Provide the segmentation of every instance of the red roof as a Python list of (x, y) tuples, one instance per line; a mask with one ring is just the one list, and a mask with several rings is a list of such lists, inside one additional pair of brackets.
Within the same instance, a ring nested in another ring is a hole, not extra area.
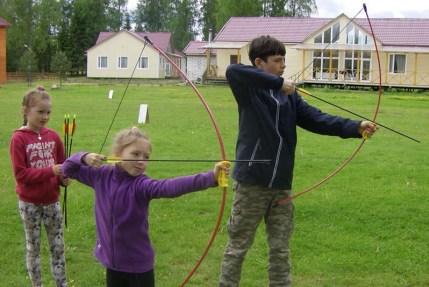
[[(248, 42), (260, 35), (270, 35), (278, 39), (284, 43), (301, 43), (309, 36), (325, 26), (331, 21), (335, 20), (343, 14), (335, 18), (283, 17), (231, 17), (213, 41), (215, 42)], [(371, 21), (376, 38), (381, 41), (383, 45), (400, 46), (429, 46), (429, 19), (417, 18), (373, 18)], [(357, 18), (353, 21), (371, 34), (368, 22), (366, 18)]]
[[(392, 46), (429, 46), (429, 19), (417, 18), (376, 18), (374, 19), (370, 19), (373, 27), (375, 36), (385, 45)], [(359, 19), (355, 19), (355, 22), (363, 27), (370, 33), (370, 28), (367, 20), (361, 18)]]
[(333, 19), (323, 18), (305, 18), (283, 17), (231, 17), (214, 39), (214, 42), (248, 42), (257, 36), (269, 34), (284, 43), (299, 43), (301, 42), (310, 35), (331, 21)]
[[(206, 48), (202, 48), (200, 47), (208, 44), (208, 42), (206, 41), (190, 41), (186, 47), (184, 48), (183, 53), (187, 55), (205, 55), (206, 53)], [(215, 49), (211, 49), (211, 54), (215, 54), (213, 50)]]
[(5, 20), (1, 18), (0, 19), (0, 27), (7, 27), (11, 25), (12, 24), (10, 24)]
[(123, 30), (119, 32), (100, 32), (95, 46), (103, 42), (107, 39), (113, 36), (118, 33), (120, 33), (124, 31), (136, 37), (142, 41), (145, 41), (144, 38), (146, 36), (157, 46), (162, 50), (165, 52), (171, 52), (166, 49), (170, 47), (171, 32), (132, 32), (125, 30)]

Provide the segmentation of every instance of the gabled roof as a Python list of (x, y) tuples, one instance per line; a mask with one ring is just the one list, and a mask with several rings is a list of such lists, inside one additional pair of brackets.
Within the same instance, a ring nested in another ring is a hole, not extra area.
[(10, 24), (5, 20), (1, 18), (0, 19), (0, 27), (7, 27), (12, 25)]
[(214, 42), (224, 41), (225, 42), (248, 42), (257, 36), (269, 34), (284, 43), (299, 43), (332, 20), (331, 18), (307, 18), (301, 17), (297, 18), (291, 17), (231, 17), (214, 39)]
[[(394, 46), (429, 46), (429, 19), (417, 18), (376, 18), (370, 20), (373, 27), (375, 36), (385, 45)], [(370, 33), (369, 23), (366, 19), (359, 18), (354, 21), (363, 27)]]
[[(342, 15), (335, 18), (286, 17), (231, 17), (218, 34), (213, 42), (248, 42), (257, 36), (269, 34), (284, 43), (301, 43), (308, 37)], [(383, 45), (392, 46), (429, 46), (429, 19), (417, 18), (373, 18), (371, 21), (376, 38), (381, 41)], [(355, 18), (353, 21), (358, 25), (365, 29), (367, 33), (371, 34), (368, 22), (366, 18)]]
[(171, 32), (133, 32), (125, 30), (122, 30), (118, 32), (100, 32), (100, 33), (97, 40), (95, 45), (94, 46), (89, 49), (91, 49), (106, 41), (112, 37), (120, 33), (128, 33), (131, 35), (144, 42), (144, 37), (146, 36), (162, 50), (165, 52), (171, 52), (167, 50), (170, 48), (170, 41), (172, 34)]
[[(208, 44), (210, 42), (206, 41), (190, 41), (186, 47), (184, 48), (183, 53), (187, 55), (205, 55), (208, 49), (201, 47)], [(214, 49), (211, 49), (211, 54), (215, 54), (215, 53)]]

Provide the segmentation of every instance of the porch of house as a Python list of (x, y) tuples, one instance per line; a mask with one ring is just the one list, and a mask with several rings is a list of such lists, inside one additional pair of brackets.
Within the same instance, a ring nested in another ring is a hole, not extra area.
[[(359, 82), (347, 80), (337, 80), (333, 81), (316, 79), (309, 79), (307, 80), (295, 81), (296, 85), (304, 87), (329, 88), (345, 89), (354, 90), (363, 90), (365, 89), (378, 90), (379, 86), (379, 83), (365, 82)], [(423, 90), (429, 90), (429, 85), (419, 85), (397, 84), (390, 84), (382, 83), (382, 90), (388, 90), (395, 89), (408, 91)], [(225, 77), (207, 77), (203, 83), (209, 85), (229, 85)]]
[[(378, 90), (379, 86), (379, 83), (364, 82), (342, 81), (337, 81), (315, 80), (305, 80), (296, 82), (297, 85), (311, 87), (316, 87), (320, 88), (329, 87), (341, 89), (359, 90), (366, 89)], [(429, 86), (425, 85), (418, 85), (396, 84), (390, 84), (382, 83), (381, 86), (383, 90), (388, 90), (395, 89), (408, 91), (421, 90), (429, 90)]]

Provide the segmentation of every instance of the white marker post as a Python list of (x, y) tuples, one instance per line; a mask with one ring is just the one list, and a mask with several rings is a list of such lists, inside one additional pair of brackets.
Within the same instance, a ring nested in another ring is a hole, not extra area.
[(148, 105), (146, 104), (141, 104), (140, 107), (139, 115), (138, 119), (138, 123), (149, 123), (149, 116)]
[(112, 99), (113, 97), (114, 90), (110, 90), (109, 92), (108, 99)]

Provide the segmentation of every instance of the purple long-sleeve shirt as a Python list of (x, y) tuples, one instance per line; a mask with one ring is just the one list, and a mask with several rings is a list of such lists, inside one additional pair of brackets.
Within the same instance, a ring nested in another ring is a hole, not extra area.
[(123, 272), (136, 273), (146, 272), (154, 268), (155, 253), (150, 241), (149, 235), (148, 210), (150, 200), (160, 198), (173, 198), (184, 194), (217, 186), (214, 177), (213, 171), (194, 175), (161, 180), (152, 179), (144, 174), (135, 177), (130, 175), (118, 165), (107, 165), (96, 168), (85, 165), (81, 159), (86, 153), (82, 152), (74, 155), (65, 161), (62, 167), (64, 175), (91, 187), (95, 190), (95, 213), (97, 237), (94, 254), (99, 261), (107, 268)]

